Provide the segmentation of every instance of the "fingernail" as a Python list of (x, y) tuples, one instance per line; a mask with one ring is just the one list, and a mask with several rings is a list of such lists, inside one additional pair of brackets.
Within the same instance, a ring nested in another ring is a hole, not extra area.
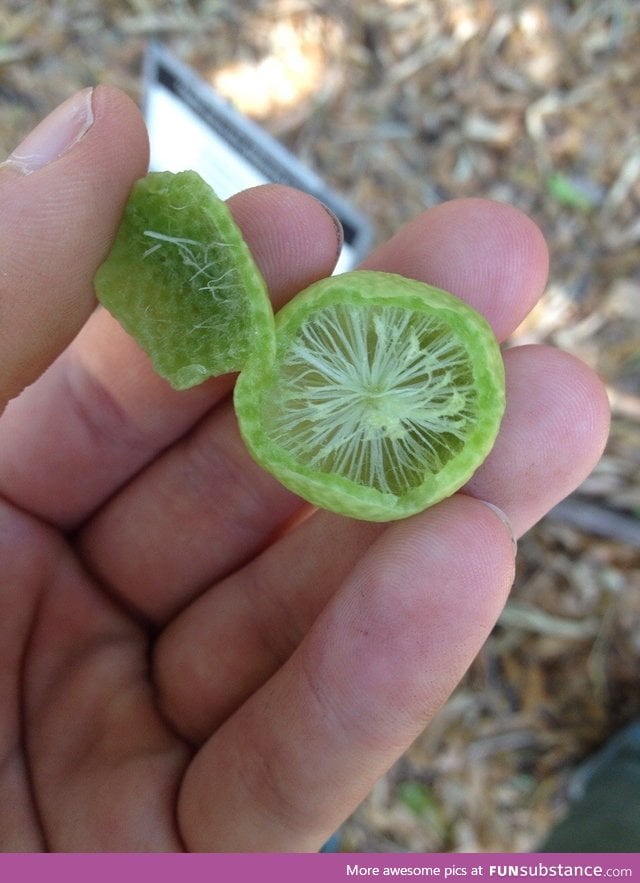
[(322, 201), (321, 204), (333, 222), (336, 234), (337, 244), (336, 254), (338, 258), (341, 253), (344, 242), (344, 231), (342, 223), (336, 214)]
[(479, 498), (475, 498), (477, 499), (493, 511), (503, 523), (507, 529), (510, 535), (513, 549), (514, 557), (517, 553), (517, 540), (513, 528), (509, 519), (502, 509), (487, 501)]
[(34, 172), (60, 157), (81, 140), (93, 123), (92, 87), (78, 93), (65, 101), (44, 119), (22, 142), (5, 162), (18, 168), (24, 175)]

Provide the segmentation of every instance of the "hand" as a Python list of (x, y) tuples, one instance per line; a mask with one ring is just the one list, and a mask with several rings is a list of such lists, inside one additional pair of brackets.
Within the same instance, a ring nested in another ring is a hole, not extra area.
[[(116, 90), (102, 87), (67, 103), (33, 133), (0, 172), (0, 399), (9, 402), (0, 420), (0, 849), (7, 851), (315, 851), (434, 716), (472, 661), (499, 616), (514, 575), (512, 539), (505, 521), (481, 499), (501, 508), (518, 536), (577, 485), (596, 463), (607, 435), (608, 409), (603, 389), (589, 369), (564, 353), (534, 345), (505, 352), (509, 406), (495, 449), (465, 490), (418, 516), (388, 526), (355, 522), (320, 511), (304, 519), (301, 502), (251, 462), (237, 434), (226, 377), (178, 394), (152, 372), (146, 357), (103, 309), (95, 310), (91, 279), (110, 248), (130, 187), (147, 169), (145, 126), (133, 104)], [(477, 200), (448, 202), (418, 217), (370, 257), (366, 266), (410, 275), (451, 290), (483, 311), (503, 340), (532, 307), (546, 283), (547, 253), (538, 228), (512, 207)], [(230, 203), (278, 304), (332, 269), (337, 249), (335, 224), (313, 198), (275, 185), (239, 194)]]

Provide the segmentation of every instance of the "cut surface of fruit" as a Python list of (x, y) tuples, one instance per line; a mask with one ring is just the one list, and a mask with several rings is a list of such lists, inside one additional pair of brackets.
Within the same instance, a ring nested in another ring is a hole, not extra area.
[(208, 377), (240, 370), (251, 357), (267, 363), (273, 356), (273, 314), (264, 281), (226, 205), (195, 171), (175, 173), (154, 171), (136, 183), (127, 204), (124, 217), (111, 252), (96, 274), (95, 287), (98, 298), (150, 355), (156, 371), (179, 390), (200, 383)]
[(451, 295), (420, 282), (392, 274), (368, 271), (356, 271), (322, 280), (297, 296), (276, 315), (276, 356), (271, 366), (257, 370), (255, 365), (242, 372), (236, 386), (235, 401), (241, 432), (254, 458), (285, 485), (315, 505), (358, 518), (383, 521), (406, 517), (450, 495), (467, 481), (492, 448), (504, 410), (504, 372), (500, 349), (487, 322), (474, 310)]

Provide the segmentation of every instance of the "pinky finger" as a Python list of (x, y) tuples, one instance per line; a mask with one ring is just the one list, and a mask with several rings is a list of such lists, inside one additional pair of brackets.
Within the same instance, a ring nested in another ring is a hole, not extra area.
[(211, 736), (196, 756), (184, 779), (179, 802), (179, 826), (188, 850), (237, 852), (284, 851), (315, 851), (368, 793), (373, 784), (409, 746), (457, 684), (483, 643), (498, 616), (513, 578), (513, 553), (510, 534), (495, 513), (478, 500), (459, 495), (414, 518), (393, 526), (375, 543), (288, 662)]

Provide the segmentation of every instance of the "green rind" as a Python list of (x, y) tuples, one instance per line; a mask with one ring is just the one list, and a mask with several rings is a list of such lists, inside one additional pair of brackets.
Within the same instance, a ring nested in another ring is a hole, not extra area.
[(274, 350), (273, 315), (265, 283), (228, 208), (195, 171), (150, 173), (134, 185), (113, 248), (94, 278), (97, 297), (151, 357), (155, 370), (179, 390), (201, 383), (208, 377), (241, 370), (249, 360), (270, 365)]
[[(447, 292), (398, 275), (369, 271), (354, 271), (317, 282), (301, 293), (276, 315), (276, 362), (270, 366), (254, 364), (241, 373), (235, 388), (235, 406), (243, 439), (255, 460), (278, 478), (281, 483), (313, 505), (358, 519), (374, 521), (392, 521), (417, 513), (449, 496), (465, 484), (490, 452), (498, 432), (505, 406), (504, 368), (499, 346), (488, 323), (480, 314)], [(275, 366), (303, 318), (323, 304), (342, 302), (352, 304), (368, 302), (397, 303), (414, 309), (436, 313), (464, 343), (471, 360), (477, 397), (478, 417), (462, 448), (435, 476), (428, 474), (420, 485), (398, 496), (360, 485), (344, 477), (319, 472), (294, 459), (286, 449), (274, 443), (265, 430), (265, 413), (278, 382)]]

